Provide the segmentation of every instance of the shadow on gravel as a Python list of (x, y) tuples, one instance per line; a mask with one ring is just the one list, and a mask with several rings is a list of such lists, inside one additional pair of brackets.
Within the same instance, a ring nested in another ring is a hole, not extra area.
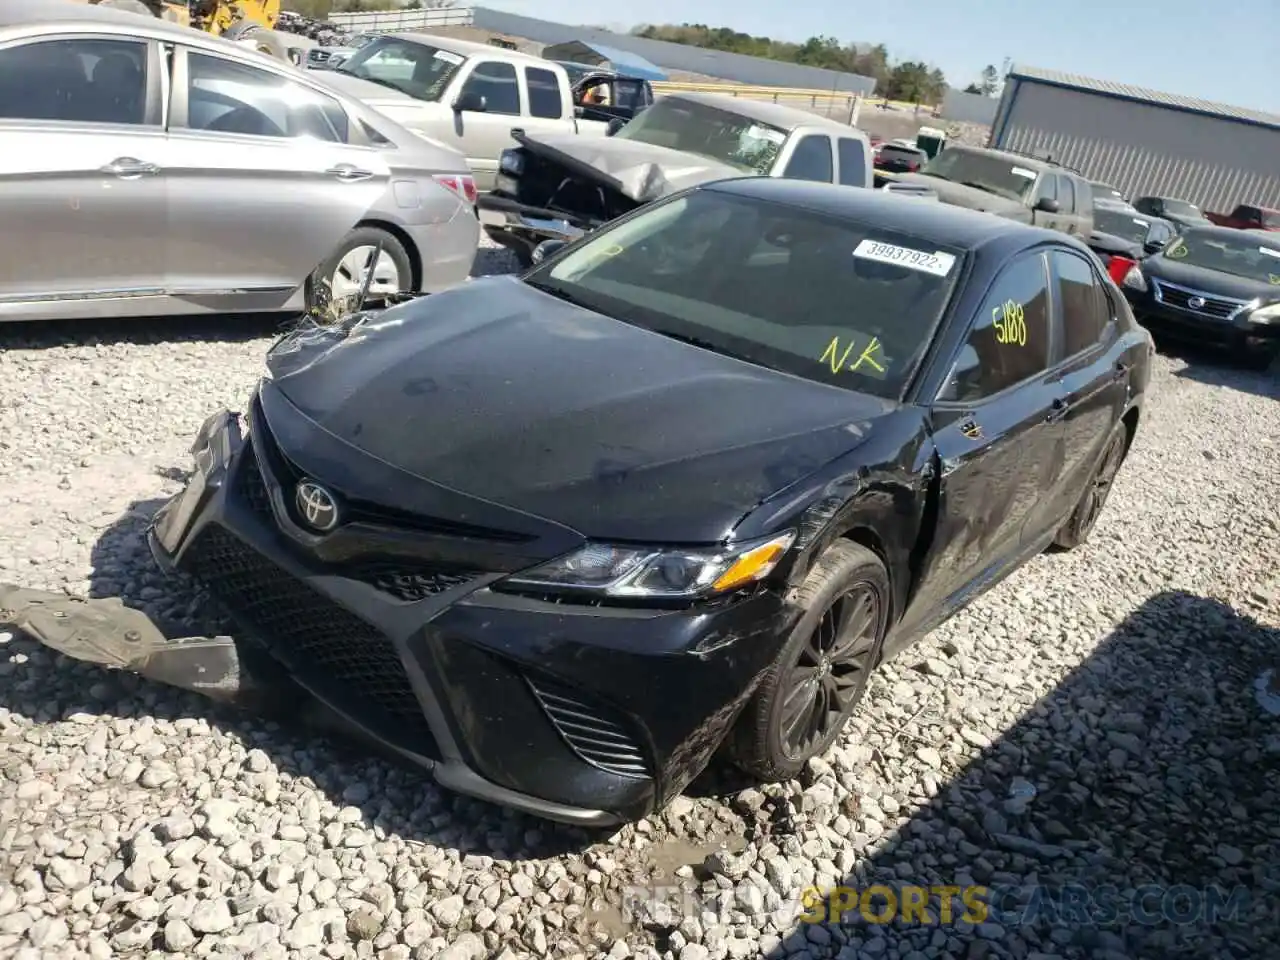
[[(182, 726), (203, 720), (214, 730), (240, 739), (246, 751), (261, 751), (266, 762), (245, 761), (240, 780), (255, 785), (256, 799), (274, 805), (268, 785), (282, 778), (302, 779), (338, 807), (359, 807), (365, 824), (412, 842), (422, 842), (468, 854), (513, 860), (551, 857), (580, 850), (601, 839), (600, 834), (544, 821), (442, 790), (427, 774), (398, 759), (385, 757), (327, 722), (321, 710), (308, 708), (306, 693), (284, 680), (278, 699), (281, 709), (268, 715), (255, 714), (132, 675), (67, 659), (24, 638), (5, 650), (27, 658), (0, 678), (0, 706), (39, 723), (55, 722), (79, 713), (154, 720)], [(91, 597), (120, 597), (128, 606), (143, 610), (168, 637), (231, 634), (230, 626), (191, 578), (162, 573), (145, 543), (148, 523), (165, 499), (137, 501), (100, 534), (92, 550)], [(237, 771), (228, 768), (221, 776), (236, 779)]]
[(26, 323), (0, 324), (0, 350), (37, 350), (78, 346), (196, 342), (243, 342), (282, 333), (298, 319), (291, 314), (241, 314), (235, 315), (147, 318), (92, 321), (47, 321)]
[[(1275, 957), (1280, 940), (1280, 715), (1280, 651), (1280, 633), (1216, 601), (1174, 591), (1154, 596), (1122, 623), (1089, 659), (997, 741), (945, 783), (921, 781), (913, 793), (920, 807), (842, 882), (846, 888), (815, 910), (793, 928), (776, 955), (810, 949), (813, 956), (923, 958), (1088, 958), (1094, 960)], [(1266, 698), (1264, 673), (1273, 667), (1276, 704)], [(940, 886), (954, 897), (949, 913), (941, 908)], [(947, 762), (948, 743), (931, 744)], [(928, 918), (911, 907), (928, 902)]]
[(1157, 339), (1160, 354), (1183, 360), (1188, 365), (1176, 372), (1175, 376), (1211, 386), (1220, 387), (1280, 400), (1280, 356), (1265, 370), (1257, 364), (1244, 361), (1221, 352), (1202, 349), (1180, 342), (1169, 342)]

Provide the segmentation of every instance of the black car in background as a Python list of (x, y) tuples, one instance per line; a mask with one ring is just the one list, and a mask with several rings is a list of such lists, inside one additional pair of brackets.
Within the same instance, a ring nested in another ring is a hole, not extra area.
[(1126, 205), (1094, 203), (1094, 228), (1087, 243), (1103, 260), (1104, 265), (1109, 264), (1112, 257), (1118, 256), (1137, 261), (1164, 248), (1177, 234), (1177, 228), (1170, 222), (1153, 216), (1140, 214), (1137, 210)]
[(790, 779), (838, 737), (874, 669), (1051, 544), (1070, 549), (1088, 537), (1137, 428), (1149, 375), (1150, 341), (1084, 245), (1064, 235), (953, 207), (798, 180), (747, 176), (683, 191), (606, 224), (518, 277), (485, 278), (342, 327), (301, 330), (278, 342), (246, 414), (215, 413), (192, 447), (197, 467), (187, 489), (161, 509), (149, 535), (156, 558), (199, 577), (233, 614), (248, 639), (301, 685), (384, 745), (429, 769), (443, 786), (554, 819), (601, 825), (650, 814), (680, 792), (723, 744), (736, 763), (760, 779)]
[(1212, 226), (1185, 230), (1173, 244), (1131, 269), (1121, 284), (1140, 323), (1157, 333), (1199, 345), (1224, 348), (1243, 358), (1268, 363), (1280, 352), (1280, 236), (1259, 232), (1247, 232), (1225, 227)]
[(1180, 233), (1186, 229), (1213, 225), (1198, 207), (1188, 201), (1176, 198), (1155, 196), (1143, 196), (1132, 202), (1133, 206), (1141, 213), (1163, 218), (1175, 224)]

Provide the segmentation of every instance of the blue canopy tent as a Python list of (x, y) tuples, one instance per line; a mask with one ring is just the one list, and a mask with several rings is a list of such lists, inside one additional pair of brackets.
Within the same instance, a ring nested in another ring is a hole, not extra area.
[(651, 81), (666, 81), (667, 73), (649, 61), (635, 54), (615, 48), (586, 41), (576, 40), (547, 46), (543, 49), (542, 56), (546, 59), (600, 67), (628, 76)]

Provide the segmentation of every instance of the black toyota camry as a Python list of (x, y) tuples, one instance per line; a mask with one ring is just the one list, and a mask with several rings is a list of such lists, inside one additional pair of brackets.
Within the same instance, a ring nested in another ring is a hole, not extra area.
[(1200, 345), (1224, 348), (1242, 358), (1267, 363), (1280, 354), (1280, 236), (1221, 227), (1189, 228), (1161, 252), (1129, 270), (1121, 284), (1140, 322), (1157, 333)]
[(291, 334), (271, 349), (264, 378), (244, 413), (215, 413), (196, 437), (191, 485), (159, 512), (150, 537), (157, 557), (203, 579), (241, 626), (246, 643), (378, 742), (425, 767), (446, 787), (559, 820), (601, 825), (646, 815), (680, 792), (718, 749), (760, 779), (790, 778), (834, 741), (863, 693), (871, 670), (1050, 544), (1069, 549), (1088, 537), (1137, 428), (1149, 374), (1150, 340), (1088, 249), (1072, 237), (949, 206), (794, 180), (747, 178), (700, 187), (643, 208), (552, 254), (522, 276), (479, 280), (346, 326)]

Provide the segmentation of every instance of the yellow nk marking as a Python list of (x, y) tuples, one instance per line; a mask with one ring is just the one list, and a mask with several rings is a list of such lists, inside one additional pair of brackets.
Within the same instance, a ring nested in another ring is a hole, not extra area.
[[(852, 339), (847, 346), (841, 351), (838, 337), (834, 337), (820, 358), (820, 362), (827, 363), (834, 375), (844, 369), (854, 347)], [(848, 365), (847, 369), (851, 371), (857, 371), (864, 363), (869, 365), (879, 372), (884, 373), (885, 369), (875, 358), (876, 352), (881, 349), (881, 345), (877, 338), (873, 337), (856, 361)]]

